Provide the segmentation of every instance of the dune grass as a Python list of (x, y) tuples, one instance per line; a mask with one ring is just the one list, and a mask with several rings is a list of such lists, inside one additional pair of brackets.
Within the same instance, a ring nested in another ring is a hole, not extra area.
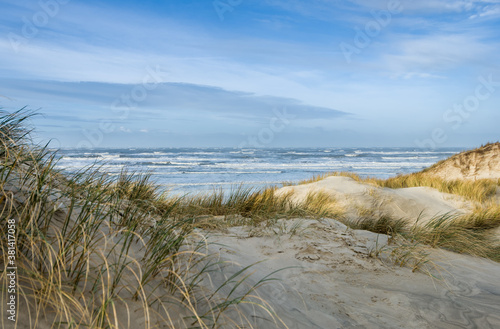
[(373, 216), (361, 217), (354, 220), (344, 220), (345, 224), (354, 229), (360, 229), (388, 235), (394, 238), (402, 238), (408, 243), (402, 244), (405, 246), (414, 242), (436, 248), (441, 248), (456, 252), (490, 259), (500, 263), (500, 242), (497, 236), (494, 235), (491, 230), (500, 227), (500, 207), (496, 205), (480, 211), (476, 211), (466, 215), (447, 214), (436, 217), (424, 224), (419, 224), (418, 217), (412, 225), (407, 219), (397, 219), (385, 216), (377, 217)]
[[(28, 328), (43, 326), (58, 328), (213, 328), (228, 322), (233, 327), (252, 327), (251, 319), (239, 313), (238, 305), (247, 304), (262, 308), (276, 325), (283, 327), (283, 323), (272, 313), (272, 306), (258, 297), (255, 289), (270, 280), (267, 276), (242, 290), (230, 289), (228, 294), (210, 284), (210, 273), (216, 265), (221, 265), (207, 253), (207, 246), (195, 231), (195, 214), (223, 214), (237, 212), (247, 213), (256, 212), (259, 218), (290, 211), (286, 198), (274, 198), (272, 190), (261, 193), (237, 192), (228, 198), (218, 195), (202, 198), (169, 198), (159, 191), (148, 175), (124, 173), (116, 179), (99, 172), (98, 168), (87, 168), (71, 175), (58, 172), (55, 167), (58, 155), (31, 143), (25, 123), (31, 114), (24, 111), (0, 114), (0, 216), (2, 220), (0, 231), (2, 255), (7, 255), (7, 221), (14, 219), (16, 224), (16, 257), (20, 321)], [(223, 286), (245, 287), (250, 266), (235, 273)], [(6, 257), (1, 257), (1, 300), (6, 301), (7, 264)], [(0, 311), (2, 327), (6, 325), (6, 314)]]
[[(491, 226), (486, 226), (481, 222), (476, 221), (476, 215), (459, 216), (444, 215), (435, 218), (425, 225), (412, 227), (407, 234), (407, 236), (431, 246), (450, 250), (456, 252), (487, 258), (500, 262), (500, 246), (497, 238), (492, 236), (488, 230)], [(499, 218), (495, 218), (496, 223)]]
[(452, 180), (448, 181), (438, 177), (429, 175), (425, 172), (420, 172), (407, 175), (398, 176), (384, 180), (375, 180), (376, 184), (382, 187), (395, 188), (418, 187), (425, 186), (434, 188), (441, 192), (459, 195), (471, 201), (484, 202), (488, 201), (496, 193), (496, 189), (500, 186), (500, 180), (490, 180), (486, 179), (476, 180)]
[[(259, 225), (271, 219), (286, 218), (295, 218), (299, 217), (306, 218), (334, 217), (342, 215), (342, 210), (336, 205), (335, 200), (323, 193), (317, 193), (309, 194), (305, 200), (301, 202), (295, 202), (292, 198), (292, 193), (282, 195), (276, 193), (277, 187), (272, 187), (261, 190), (256, 190), (239, 186), (225, 193), (222, 189), (216, 190), (213, 193), (203, 194), (180, 198), (175, 201), (177, 205), (173, 215), (181, 218), (187, 216), (195, 217), (204, 216), (222, 216), (228, 220), (222, 222), (227, 226), (242, 225)], [(238, 217), (240, 219), (233, 222), (229, 221)]]

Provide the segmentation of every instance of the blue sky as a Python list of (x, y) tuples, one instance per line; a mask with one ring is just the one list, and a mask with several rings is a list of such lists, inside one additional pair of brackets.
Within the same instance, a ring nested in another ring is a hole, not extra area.
[(40, 140), (51, 140), (54, 147), (177, 147), (181, 146), (280, 147), (408, 146), (429, 148), (450, 146), (471, 147), (499, 139), (500, 99), (500, 0), (348, 0), (277, 0), (157, 1), (1, 0), (0, 5), (0, 106), (10, 111), (26, 106), (42, 114), (32, 120)]

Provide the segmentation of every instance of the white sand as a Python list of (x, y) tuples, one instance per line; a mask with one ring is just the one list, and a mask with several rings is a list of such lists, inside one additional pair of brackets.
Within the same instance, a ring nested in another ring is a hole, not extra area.
[[(274, 274), (280, 281), (272, 281), (259, 289), (260, 296), (272, 305), (276, 314), (285, 322), (278, 327), (299, 328), (495, 328), (500, 328), (500, 264), (485, 260), (444, 251), (428, 250), (430, 261), (424, 266), (435, 278), (421, 272), (412, 273), (410, 268), (398, 267), (369, 256), (369, 252), (375, 248), (383, 249), (388, 237), (365, 231), (351, 231), (335, 220), (292, 220), (283, 222), (285, 232), (299, 221), (304, 231), (298, 235), (278, 234), (268, 231), (269, 236), (249, 237), (248, 228), (239, 227), (230, 229), (230, 234), (213, 235), (209, 240), (218, 244), (209, 246), (215, 252), (219, 252), (221, 260), (235, 262), (234, 271), (251, 264), (256, 264), (250, 269), (255, 272), (246, 282), (250, 284), (277, 270), (285, 269)], [(276, 326), (262, 310), (255, 310), (251, 305), (247, 305), (246, 315), (254, 320), (254, 328), (273, 328)], [(222, 274), (212, 276), (216, 285), (223, 281)]]
[(500, 179), (500, 142), (488, 144), (479, 148), (457, 154), (433, 166), (426, 171), (429, 174), (437, 176), (447, 180), (467, 179), (471, 180), (482, 179)]
[[(387, 236), (364, 231), (353, 231), (334, 219), (324, 219), (320, 221), (295, 219), (289, 221), (281, 220), (272, 228), (262, 232), (243, 227), (231, 228), (230, 233), (212, 236), (210, 241), (218, 243), (210, 247), (212, 251), (220, 253), (221, 261), (234, 262), (233, 272), (252, 264), (254, 273), (247, 281), (251, 285), (272, 272), (284, 269), (272, 275), (280, 281), (270, 283), (259, 290), (260, 296), (271, 304), (283, 323), (278, 323), (281, 327), (298, 328), (500, 328), (500, 264), (487, 260), (420, 246), (404, 249), (389, 245)], [(277, 193), (294, 193), (292, 197), (295, 201), (304, 201), (309, 193), (324, 192), (336, 199), (347, 211), (347, 216), (357, 218), (357, 208), (375, 209), (377, 215), (386, 215), (396, 218), (404, 218), (413, 223), (423, 224), (433, 217), (448, 214), (462, 214), (468, 211), (470, 204), (458, 196), (444, 193), (425, 187), (398, 189), (381, 188), (357, 182), (348, 177), (330, 177), (314, 183), (282, 188)], [(272, 328), (276, 326), (263, 311), (247, 305), (246, 315), (254, 314), (255, 328)], [(221, 273), (212, 277), (216, 286), (225, 280)], [(395, 257), (392, 250), (411, 253), (409, 257)], [(396, 261), (408, 261), (409, 267), (398, 267)], [(422, 263), (416, 272), (411, 272), (416, 262)]]
[(298, 201), (304, 201), (309, 193), (324, 192), (330, 195), (346, 208), (348, 216), (354, 218), (358, 216), (355, 210), (361, 208), (374, 210), (378, 216), (389, 216), (396, 219), (404, 218), (414, 222), (419, 218), (419, 223), (424, 224), (430, 219), (437, 216), (448, 214), (462, 214), (466, 212), (469, 206), (467, 202), (461, 198), (455, 195), (443, 193), (431, 188), (425, 187), (419, 187), (396, 189), (382, 188), (358, 182), (349, 177), (331, 176), (317, 182), (295, 186), (284, 187), (277, 191), (280, 194), (285, 194), (293, 191), (293, 200)]

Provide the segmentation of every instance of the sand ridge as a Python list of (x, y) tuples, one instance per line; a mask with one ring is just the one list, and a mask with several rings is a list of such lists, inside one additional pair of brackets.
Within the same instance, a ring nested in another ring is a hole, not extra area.
[(485, 179), (500, 179), (500, 142), (487, 144), (476, 149), (459, 153), (449, 158), (434, 165), (425, 171), (428, 174), (448, 180), (457, 180), (464, 179), (468, 180)]
[(372, 209), (379, 216), (386, 216), (397, 219), (404, 218), (414, 222), (419, 218), (419, 223), (424, 224), (434, 217), (447, 214), (452, 215), (466, 214), (470, 206), (468, 202), (455, 195), (440, 192), (434, 189), (426, 187), (417, 187), (397, 189), (382, 188), (364, 183), (360, 183), (349, 177), (331, 176), (319, 181), (301, 185), (284, 187), (278, 190), (278, 194), (292, 193), (292, 199), (297, 202), (305, 200), (308, 194), (322, 192), (328, 194), (347, 210), (347, 215), (355, 219), (358, 215), (355, 210), (364, 209)]

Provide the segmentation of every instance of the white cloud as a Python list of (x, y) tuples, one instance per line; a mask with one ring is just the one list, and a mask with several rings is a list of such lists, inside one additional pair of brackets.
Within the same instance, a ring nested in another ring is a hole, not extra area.
[[(299, 44), (274, 43), (269, 41), (244, 38), (235, 42), (213, 39), (208, 46), (219, 50), (223, 47), (228, 49), (224, 56), (211, 56), (209, 48), (204, 56), (191, 56), (187, 50), (185, 56), (180, 56), (165, 49), (127, 49), (90, 45), (75, 42), (64, 45), (60, 45), (42, 40), (34, 40), (23, 48), (21, 53), (15, 56), (5, 56), (0, 63), (0, 70), (21, 79), (49, 80), (76, 82), (84, 81), (114, 83), (139, 84), (147, 73), (145, 68), (160, 66), (162, 81), (190, 83), (204, 85), (216, 86), (230, 90), (239, 90), (264, 95), (271, 95), (285, 97), (292, 96), (316, 106), (335, 106), (327, 91), (318, 88), (326, 78), (323, 68), (343, 65), (343, 58), (336, 57), (331, 53), (305, 49)], [(0, 39), (0, 53), (13, 53), (8, 41)], [(245, 52), (247, 56), (260, 56), (259, 61), (250, 64), (239, 54)], [(232, 48), (237, 49), (235, 54)]]
[(119, 131), (127, 133), (131, 133), (132, 132), (131, 129), (127, 128), (123, 126), (120, 126), (119, 129)]
[[(414, 12), (418, 12), (434, 14), (440, 13), (453, 12), (457, 13), (460, 12), (465, 12), (474, 11), (480, 9), (482, 5), (497, 1), (471, 0), (421, 0), (417, 1), (413, 0), (400, 0), (400, 2), (404, 8), (404, 12), (409, 13)], [(389, 0), (349, 0), (353, 3), (370, 8), (382, 9), (386, 9), (389, 2)]]
[(492, 18), (500, 16), (500, 5), (494, 5), (490, 6), (483, 7), (482, 10), (478, 13), (470, 16), (470, 19), (483, 18)]
[(395, 42), (392, 49), (386, 53), (383, 57), (386, 67), (393, 72), (391, 76), (404, 78), (419, 77), (438, 77), (443, 75), (447, 70), (451, 70), (473, 64), (480, 66), (494, 65), (495, 61), (494, 53), (498, 45), (488, 45), (481, 41), (478, 37), (468, 34), (435, 34), (437, 35), (424, 36), (417, 38), (414, 36), (401, 36), (402, 40)]
[(411, 79), (413, 78), (432, 79), (445, 79), (446, 77), (438, 75), (422, 72), (406, 72), (408, 73), (400, 74), (396, 74), (391, 77), (396, 78)]
[[(353, 0), (345, 1), (313, 0), (306, 2), (298, 0), (266, 0), (266, 3), (307, 17), (330, 21), (334, 20), (341, 21), (345, 20), (359, 23), (360, 15), (364, 17), (371, 10), (387, 10), (391, 0)], [(449, 13), (454, 14), (466, 14), (466, 18), (470, 17), (473, 18), (490, 16), (499, 14), (497, 6), (500, 2), (496, 0), (400, 0), (403, 10), (403, 15), (428, 15), (445, 14)]]

